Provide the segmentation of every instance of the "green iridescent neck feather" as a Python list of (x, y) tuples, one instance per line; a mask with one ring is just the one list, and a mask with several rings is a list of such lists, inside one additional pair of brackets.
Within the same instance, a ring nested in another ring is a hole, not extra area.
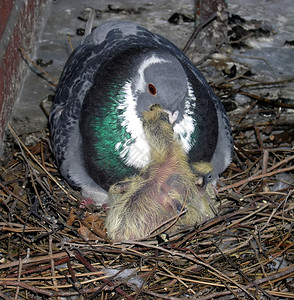
[(113, 84), (108, 87), (108, 90), (106, 95), (107, 101), (104, 101), (104, 105), (99, 109), (99, 113), (93, 116), (91, 123), (91, 126), (94, 131), (96, 141), (94, 145), (96, 156), (94, 159), (98, 166), (103, 166), (106, 177), (110, 178), (113, 177), (122, 178), (133, 175), (137, 170), (131, 167), (126, 168), (125, 162), (123, 161), (121, 153), (124, 151), (124, 145), (132, 143), (131, 134), (127, 132), (126, 127), (122, 125), (124, 109), (119, 109), (118, 107), (121, 102), (125, 100), (126, 95), (122, 85)]

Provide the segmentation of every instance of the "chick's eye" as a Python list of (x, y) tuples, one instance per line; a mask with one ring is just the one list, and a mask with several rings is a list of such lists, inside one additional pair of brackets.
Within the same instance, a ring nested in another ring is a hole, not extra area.
[(148, 90), (151, 95), (155, 96), (156, 94), (156, 87), (151, 83), (149, 83), (148, 86)]

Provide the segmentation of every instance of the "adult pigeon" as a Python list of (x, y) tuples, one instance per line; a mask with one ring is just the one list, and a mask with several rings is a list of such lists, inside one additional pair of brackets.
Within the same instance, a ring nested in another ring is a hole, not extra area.
[(152, 105), (157, 104), (167, 112), (174, 131), (191, 163), (198, 162), (210, 162), (212, 167), (211, 179), (214, 184), (220, 175), (228, 166), (232, 157), (233, 144), (230, 126), (223, 106), (199, 71), (185, 55), (172, 43), (165, 38), (129, 21), (108, 21), (92, 31), (85, 40), (70, 56), (65, 66), (55, 94), (53, 108), (50, 115), (51, 139), (56, 161), (62, 175), (73, 187), (81, 189), (84, 197), (89, 197), (99, 204), (105, 203), (109, 186), (114, 183), (135, 174), (150, 162), (150, 148), (146, 139), (142, 123), (142, 116)]

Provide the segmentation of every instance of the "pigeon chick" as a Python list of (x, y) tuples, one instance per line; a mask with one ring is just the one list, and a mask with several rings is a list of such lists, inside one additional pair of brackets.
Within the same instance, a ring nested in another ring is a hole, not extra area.
[(210, 163), (212, 167), (211, 180), (214, 183), (231, 162), (232, 157), (233, 143), (230, 126), (223, 106), (205, 80), (203, 76), (187, 57), (172, 43), (160, 35), (151, 32), (135, 23), (126, 21), (109, 21), (96, 28), (70, 56), (65, 66), (55, 94), (53, 107), (50, 116), (50, 124), (52, 147), (61, 174), (73, 187), (81, 189), (84, 196), (93, 199), (98, 206), (105, 203), (109, 186), (137, 173), (151, 161), (151, 150), (142, 123), (143, 113), (155, 104), (159, 104), (167, 113), (173, 125), (174, 133), (178, 136), (181, 147), (191, 162), (203, 162)]
[[(160, 106), (154, 105), (150, 110), (143, 113), (143, 127), (148, 144), (150, 148), (151, 162), (138, 175), (117, 183), (110, 187), (109, 195), (110, 209), (106, 221), (106, 228), (111, 239), (118, 240), (128, 240), (139, 239), (147, 236), (163, 223), (184, 211), (185, 213), (181, 215), (175, 225), (169, 229), (169, 233), (174, 231), (184, 225), (191, 225), (206, 220), (214, 215), (211, 205), (214, 205), (214, 201), (209, 197), (209, 193), (205, 189), (200, 192), (195, 183), (199, 181), (200, 176), (193, 172), (189, 165), (187, 156), (184, 151), (180, 142), (176, 137), (168, 115)], [(200, 163), (201, 167), (204, 167), (205, 163)], [(207, 167), (210, 172), (212, 168)]]
[(197, 185), (202, 187), (206, 187), (209, 182), (211, 182), (212, 178), (213, 169), (211, 164), (210, 163), (199, 161), (201, 162), (197, 162), (191, 163), (191, 168), (194, 173), (199, 175), (198, 181), (196, 183)]

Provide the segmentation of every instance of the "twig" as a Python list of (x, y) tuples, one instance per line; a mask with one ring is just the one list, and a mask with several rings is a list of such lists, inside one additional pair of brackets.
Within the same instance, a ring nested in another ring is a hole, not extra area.
[[(197, 264), (201, 265), (214, 272), (219, 276), (223, 277), (225, 279), (233, 284), (238, 287), (246, 293), (250, 298), (254, 299), (254, 297), (239, 284), (224, 274), (221, 273), (221, 272), (210, 265), (198, 259), (191, 256), (189, 256), (184, 253), (183, 253), (176, 251), (170, 251), (162, 247), (160, 247), (158, 246), (157, 248), (169, 253), (173, 256), (177, 256), (185, 258)], [(126, 243), (133, 244), (144, 245), (144, 243), (140, 242), (135, 242), (137, 241), (131, 242), (123, 242)]]
[[(67, 255), (65, 252), (62, 252), (54, 254), (37, 257), (29, 258), (23, 261), (22, 262), (23, 266), (24, 264), (35, 263), (40, 263), (46, 261), (50, 261), (50, 259), (54, 259), (56, 258), (61, 259), (59, 258), (67, 257)], [(15, 261), (7, 263), (3, 264), (0, 264), (0, 269), (6, 269), (19, 265), (19, 261)]]
[(9, 123), (7, 126), (10, 131), (21, 147), (20, 148), (22, 147), (37, 164), (49, 177), (52, 181), (54, 181), (57, 186), (69, 197), (73, 200), (78, 201), (71, 195), (70, 195), (68, 191), (62, 187), (59, 183), (47, 170), (38, 160), (29, 150), (22, 141), (21, 141), (16, 133)]
[[(252, 283), (249, 278), (241, 269), (237, 267), (229, 257), (222, 252), (222, 250), (217, 246), (219, 245), (215, 245), (218, 250), (222, 255), (237, 272), (247, 281), (251, 283)], [(270, 295), (256, 284), (252, 285), (259, 290), (266, 296), (273, 300), (276, 299)]]
[[(274, 280), (283, 277), (292, 273), (294, 273), (294, 267), (292, 264), (292, 266), (286, 269), (285, 271), (273, 274), (273, 275), (259, 279), (257, 279), (253, 281), (249, 284), (245, 286), (243, 287), (247, 289), (248, 289), (255, 285), (259, 285), (265, 282), (273, 281)], [(223, 291), (225, 292), (220, 292), (212, 294), (207, 295), (209, 296), (201, 297), (197, 298), (199, 300), (207, 300), (222, 296), (228, 295), (231, 293), (228, 291)], [(270, 291), (268, 291), (269, 294), (274, 294)], [(195, 298), (191, 298), (194, 299), (196, 299)]]
[[(55, 267), (53, 258), (51, 258), (50, 261), (50, 265), (52, 278), (52, 282), (54, 286), (57, 286), (58, 284), (56, 278), (54, 267)], [(53, 254), (52, 247), (52, 235), (49, 235), (49, 255), (52, 255)], [(58, 288), (56, 288), (56, 291), (58, 291)]]
[(287, 108), (292, 109), (294, 109), (294, 105), (280, 102), (278, 101), (272, 100), (268, 98), (259, 96), (248, 92), (242, 91), (237, 92), (242, 95), (244, 95), (254, 99), (261, 102), (277, 107)]
[[(80, 252), (76, 250), (75, 252), (75, 256), (88, 270), (93, 271), (97, 271), (96, 268), (95, 268), (82, 256)], [(124, 297), (129, 300), (133, 300), (133, 298), (126, 294), (121, 288), (117, 287), (115, 289), (116, 293), (117, 292), (123, 297)], [(103, 279), (104, 282), (110, 286), (114, 286), (114, 283), (109, 280), (105, 279)]]
[(57, 85), (58, 81), (54, 78), (47, 72), (43, 69), (38, 66), (35, 62), (30, 59), (30, 58), (26, 53), (22, 47), (19, 48), (19, 49), (24, 58), (32, 64), (48, 78), (50, 79), (50, 81), (48, 80), (50, 83), (51, 84), (55, 87), (57, 87)]
[(274, 70), (271, 65), (265, 58), (259, 57), (254, 57), (250, 56), (242, 55), (235, 53), (231, 54), (234, 56), (236, 56), (241, 58), (245, 58), (255, 60), (259, 60), (264, 61), (269, 68), (270, 70), (273, 74), (277, 82), (278, 80), (278, 79)]
[(196, 27), (188, 41), (182, 51), (184, 52), (182, 53), (186, 53), (188, 49), (189, 48), (196, 37), (201, 30), (217, 17), (217, 13), (216, 12), (212, 14), (212, 15), (202, 22)]
[(246, 184), (252, 181), (260, 179), (265, 177), (269, 177), (280, 173), (287, 172), (294, 170), (294, 166), (290, 166), (292, 167), (288, 167), (274, 171), (263, 174), (258, 175), (254, 176), (251, 176), (248, 178), (241, 180), (240, 181), (235, 183), (218, 189), (218, 192), (222, 192), (229, 189), (237, 187), (241, 185)]
[[(19, 260), (18, 273), (17, 281), (20, 282), (22, 271), (22, 259), (20, 258)], [(16, 300), (18, 299), (19, 291), (20, 290), (19, 285), (16, 290), (15, 296), (15, 300)]]

